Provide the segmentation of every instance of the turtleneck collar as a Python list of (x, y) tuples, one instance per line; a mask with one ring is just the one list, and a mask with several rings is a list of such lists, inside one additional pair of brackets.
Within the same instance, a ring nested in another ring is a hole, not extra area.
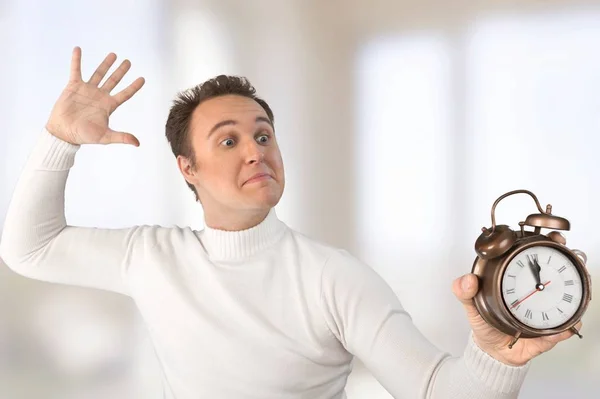
[(269, 212), (264, 220), (257, 225), (248, 229), (239, 231), (228, 231), (216, 229), (207, 226), (202, 230), (197, 233), (200, 240), (212, 260), (218, 261), (242, 259), (253, 255), (269, 247), (277, 241), (282, 235), (285, 229), (285, 224), (278, 219), (274, 207)]

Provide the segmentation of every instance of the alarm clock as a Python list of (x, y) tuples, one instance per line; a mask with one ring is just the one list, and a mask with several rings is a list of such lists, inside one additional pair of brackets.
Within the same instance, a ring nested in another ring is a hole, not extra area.
[[(495, 201), (491, 210), (491, 228), (484, 227), (475, 244), (476, 257), (471, 271), (479, 278), (479, 289), (474, 299), (474, 303), (482, 318), (497, 330), (514, 337), (508, 345), (511, 349), (519, 338), (532, 338), (556, 334), (569, 330), (583, 338), (575, 326), (584, 314), (591, 299), (591, 278), (586, 267), (587, 258), (584, 252), (567, 247), (565, 236), (557, 230), (570, 230), (570, 222), (566, 219), (552, 214), (552, 206), (548, 204), (544, 212), (535, 194), (527, 190), (515, 190), (504, 194)], [(495, 208), (502, 199), (515, 194), (528, 194), (533, 198), (539, 212), (526, 217), (525, 221), (518, 222), (520, 229), (514, 231), (507, 225), (496, 225)], [(541, 229), (551, 229), (545, 235)]]

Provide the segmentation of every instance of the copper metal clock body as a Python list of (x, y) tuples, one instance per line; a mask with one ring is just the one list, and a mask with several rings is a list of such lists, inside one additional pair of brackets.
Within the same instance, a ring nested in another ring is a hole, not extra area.
[[(567, 248), (565, 238), (557, 231), (552, 231), (546, 235), (541, 233), (541, 228), (547, 228), (555, 230), (570, 230), (570, 224), (568, 220), (551, 214), (552, 206), (548, 205), (546, 211), (543, 210), (534, 194), (526, 190), (514, 190), (499, 197), (492, 206), (492, 228), (484, 228), (475, 245), (477, 255), (472, 268), (472, 273), (479, 277), (479, 290), (474, 299), (474, 304), (484, 320), (489, 324), (504, 333), (515, 337), (509, 346), (510, 347), (520, 338), (531, 338), (556, 334), (570, 329), (581, 337), (575, 327), (585, 312), (591, 299), (591, 279), (585, 263), (585, 255), (580, 251)], [(565, 256), (572, 261), (582, 282), (582, 300), (573, 316), (560, 325), (552, 328), (540, 329), (525, 325), (512, 314), (502, 294), (502, 283), (505, 271), (512, 260), (523, 251), (534, 246), (547, 246), (559, 251)], [(496, 225), (495, 216), (495, 209), (499, 202), (506, 197), (518, 193), (529, 194), (534, 200), (540, 213), (529, 215), (524, 222), (519, 222), (520, 231), (513, 231), (506, 225)], [(533, 231), (525, 230), (525, 226), (534, 227)]]
[[(508, 335), (529, 338), (555, 334), (569, 329), (575, 326), (585, 312), (591, 298), (590, 277), (582, 260), (563, 245), (554, 241), (543, 235), (526, 232), (525, 237), (519, 237), (507, 256), (502, 256), (487, 260), (477, 257), (471, 271), (479, 277), (480, 289), (474, 300), (475, 305), (484, 320), (489, 324)], [(582, 281), (582, 302), (573, 316), (563, 324), (554, 328), (544, 329), (536, 329), (523, 324), (510, 313), (509, 308), (502, 295), (502, 280), (506, 269), (511, 260), (522, 251), (533, 246), (548, 246), (557, 249), (574, 263)]]

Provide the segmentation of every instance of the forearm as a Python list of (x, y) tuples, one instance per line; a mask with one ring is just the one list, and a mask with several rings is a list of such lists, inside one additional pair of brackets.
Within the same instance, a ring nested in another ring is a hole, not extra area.
[(518, 367), (509, 366), (494, 359), (478, 347), (470, 336), (462, 357), (447, 357), (436, 367), (428, 387), (426, 398), (430, 399), (447, 398), (516, 399), (529, 368), (529, 365)]
[(350, 353), (358, 357), (394, 398), (449, 399), (507, 399), (516, 398), (528, 368), (517, 368), (499, 363), (482, 351), (470, 340), (462, 358), (454, 358), (440, 350), (419, 331), (391, 288), (371, 269), (344, 252), (331, 257), (324, 269), (322, 282), (323, 286), (321, 295), (325, 319), (331, 331)]
[(44, 130), (29, 158), (15, 189), (7, 214), (0, 246), (0, 256), (12, 270), (24, 276), (43, 281), (96, 288), (128, 294), (124, 273), (130, 260), (134, 239), (139, 236), (140, 227), (125, 229), (103, 229), (68, 226), (65, 219), (64, 204), (65, 187), (69, 171), (74, 162), (74, 157), (78, 147), (57, 139)]
[(33, 257), (35, 253), (41, 250), (57, 237), (66, 226), (64, 210), (64, 196), (66, 183), (69, 171), (74, 162), (75, 153), (79, 147), (57, 139), (46, 131), (43, 131), (26, 163), (13, 194), (6, 217), (0, 247), (0, 255), (9, 266), (18, 265)]
[(352, 335), (358, 337), (347, 343), (350, 350), (359, 357), (373, 374), (391, 394), (395, 398), (452, 399), (512, 399), (517, 397), (529, 367), (512, 367), (499, 362), (480, 350), (470, 337), (462, 357), (453, 357), (437, 348), (420, 333), (406, 313), (397, 309), (390, 309), (389, 313), (378, 321), (373, 317), (373, 328), (367, 325), (360, 326), (361, 332), (352, 331)]

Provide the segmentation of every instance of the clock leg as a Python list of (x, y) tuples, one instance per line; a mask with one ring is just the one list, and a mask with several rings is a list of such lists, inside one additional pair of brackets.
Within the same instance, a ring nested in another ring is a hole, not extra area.
[(520, 337), (521, 336), (521, 332), (517, 332), (515, 336), (512, 341), (508, 344), (509, 349), (513, 349), (512, 348), (516, 343)]
[(570, 330), (581, 339), (583, 338), (583, 337), (575, 327), (571, 327), (571, 329)]

